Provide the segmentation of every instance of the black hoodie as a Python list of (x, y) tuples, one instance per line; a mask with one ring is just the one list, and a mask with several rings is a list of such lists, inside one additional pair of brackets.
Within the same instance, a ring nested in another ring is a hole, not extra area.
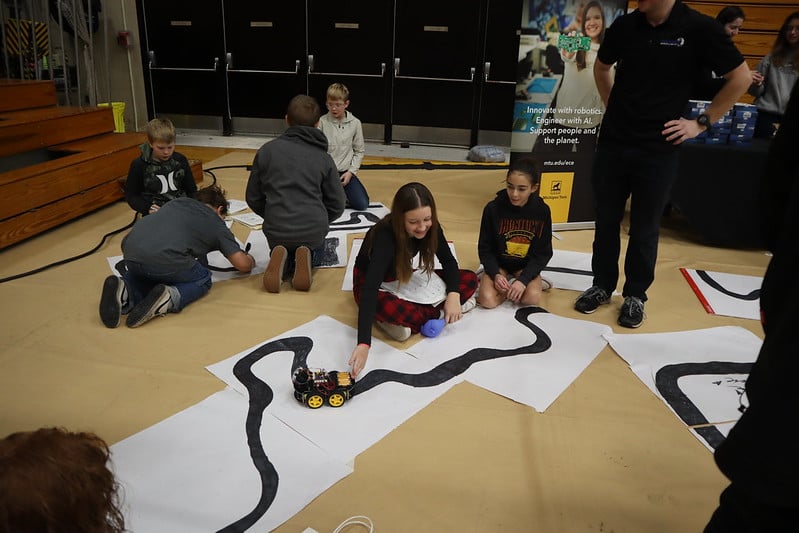
[(550, 209), (538, 195), (531, 195), (527, 203), (519, 207), (512, 205), (505, 190), (497, 192), (496, 198), (485, 206), (482, 217), (478, 243), (478, 256), (486, 272), (492, 279), (503, 267), (509, 274), (522, 270), (517, 279), (526, 285), (533, 279), (537, 277), (553, 255), (551, 240), (552, 236), (552, 225)]
[(125, 186), (126, 200), (130, 207), (143, 215), (147, 215), (152, 204), (160, 206), (172, 199), (185, 196), (193, 198), (198, 189), (186, 156), (174, 151), (172, 155), (167, 161), (161, 161), (153, 158), (151, 146), (147, 143), (140, 145), (141, 155), (131, 163)]

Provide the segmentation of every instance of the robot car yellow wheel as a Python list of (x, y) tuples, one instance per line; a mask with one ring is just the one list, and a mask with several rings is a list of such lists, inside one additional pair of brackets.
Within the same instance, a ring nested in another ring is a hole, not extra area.
[(309, 408), (316, 409), (320, 408), (324, 404), (324, 400), (322, 396), (318, 394), (310, 394), (306, 399), (306, 404)]
[(338, 393), (334, 393), (328, 397), (328, 404), (332, 407), (339, 407), (345, 403), (345, 398), (342, 394)]

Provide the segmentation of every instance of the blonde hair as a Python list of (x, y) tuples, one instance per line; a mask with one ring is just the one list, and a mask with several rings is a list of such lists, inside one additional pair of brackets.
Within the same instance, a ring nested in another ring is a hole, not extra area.
[(344, 85), (340, 83), (332, 83), (328, 88), (326, 94), (326, 99), (349, 101), (349, 92), (348, 88)]
[(176, 134), (174, 125), (169, 119), (157, 118), (148, 122), (145, 128), (149, 143), (158, 142), (171, 144), (175, 142)]

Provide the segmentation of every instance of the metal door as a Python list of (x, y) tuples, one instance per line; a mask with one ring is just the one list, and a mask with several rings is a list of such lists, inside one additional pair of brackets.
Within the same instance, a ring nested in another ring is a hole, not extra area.
[(490, 144), (504, 146), (511, 146), (511, 131), (513, 116), (517, 55), (519, 47), (522, 6), (522, 0), (486, 0), (484, 44), (483, 48), (480, 91), (478, 98), (477, 136), (473, 139), (471, 144)]
[[(141, 0), (140, 11), (140, 21), (144, 28), (143, 48), (150, 116), (170, 116), (178, 126), (201, 127), (210, 123), (217, 125), (223, 113), (224, 95), (223, 79), (221, 75), (221, 55), (224, 50), (220, 25), (222, 12), (220, 0)], [(204, 120), (201, 116), (212, 117), (210, 121)]]
[(309, 81), (309, 93), (317, 98), (324, 107), (327, 85), (336, 82), (343, 83), (348, 87), (351, 97), (350, 109), (363, 123), (365, 137), (373, 139), (385, 139), (385, 125), (388, 121), (389, 105), (388, 90), (389, 72), (392, 56), (393, 28), (393, 2), (366, 0), (353, 0), (334, 2), (327, 0), (308, 0), (308, 40), (309, 44), (307, 60)]
[(289, 100), (296, 95), (308, 92), (305, 60), (306, 56), (306, 11), (304, 2), (248, 2), (241, 0), (223, 0), (225, 37), (225, 68), (228, 93), (227, 110), (232, 121), (232, 129), (238, 132), (281, 133), (285, 130), (284, 118)]
[(392, 111), (391, 120), (394, 141), (411, 141), (465, 146), (469, 144), (476, 111), (476, 82), (479, 71), (480, 13), (481, 0), (396, 0), (395, 51), (393, 61)]

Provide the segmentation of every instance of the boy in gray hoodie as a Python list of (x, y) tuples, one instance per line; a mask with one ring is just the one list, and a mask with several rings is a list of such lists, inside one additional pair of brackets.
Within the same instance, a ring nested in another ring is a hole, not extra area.
[(253, 211), (264, 218), (262, 228), (271, 249), (271, 257), (263, 279), (264, 288), (269, 292), (279, 293), (283, 278), (291, 276), (294, 289), (308, 291), (312, 282), (312, 267), (321, 264), (325, 237), (329, 229), (329, 223), (341, 215), (345, 205), (345, 195), (335, 163), (327, 152), (327, 138), (317, 127), (321, 113), (319, 105), (313, 97), (298, 94), (290, 102), (286, 113), (287, 130), (279, 137), (263, 145), (256, 154), (246, 189), (246, 202)]

